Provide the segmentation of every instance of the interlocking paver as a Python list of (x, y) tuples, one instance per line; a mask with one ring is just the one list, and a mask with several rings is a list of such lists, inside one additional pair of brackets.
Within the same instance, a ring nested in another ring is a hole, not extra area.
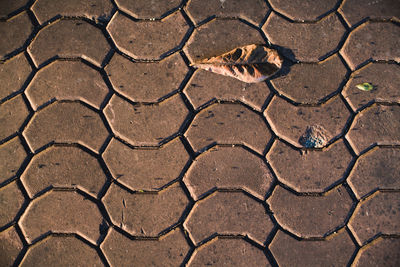
[(261, 0), (250, 0), (246, 1), (234, 0), (227, 1), (211, 0), (206, 1), (202, 0), (190, 0), (187, 5), (186, 9), (193, 20), (198, 23), (209, 17), (214, 16), (221, 18), (241, 18), (251, 22), (257, 25), (261, 23), (262, 20), (268, 12), (268, 8), (265, 2)]
[(74, 0), (64, 1), (42, 0), (37, 0), (32, 6), (32, 10), (38, 20), (41, 24), (54, 17), (58, 15), (79, 17), (84, 17), (95, 20), (108, 20), (110, 17), (113, 7), (113, 6), (109, 0), (94, 0), (86, 1)]
[(101, 30), (82, 20), (58, 20), (44, 27), (37, 35), (27, 49), (31, 56), (36, 66), (40, 66), (46, 61), (55, 57), (64, 58), (76, 58), (80, 57), (89, 61), (97, 66), (101, 66), (105, 57), (109, 51), (110, 47), (102, 33)]
[(0, 21), (0, 36), (3, 36), (0, 40), (0, 60), (5, 58), (9, 54), (15, 50), (23, 46), (23, 45), (27, 40), (33, 29), (33, 26), (27, 13), (25, 11), (13, 17), (6, 21)]
[(26, 58), (23, 53), (21, 53), (9, 60), (2, 64), (0, 62), (0, 79), (2, 82), (0, 86), (0, 100), (5, 97), (21, 89), (31, 71), (31, 68)]
[(42, 190), (51, 187), (68, 187), (73, 188), (77, 187), (82, 189), (89, 194), (96, 197), (102, 188), (107, 179), (98, 161), (88, 153), (77, 147), (52, 147), (34, 156), (24, 172), (21, 176), (21, 180), (24, 184), (27, 191), (31, 198)]
[[(176, 139), (168, 143), (157, 149), (132, 149), (113, 138), (103, 156), (105, 161), (113, 176), (122, 184), (133, 190), (137, 190), (156, 191), (173, 180), (178, 178), (182, 170), (189, 160), (189, 156), (180, 140)], [(129, 161), (129, 165), (125, 164)]]
[(260, 116), (241, 105), (235, 104), (214, 104), (198, 113), (185, 135), (192, 146), (196, 150), (200, 150), (209, 145), (214, 143), (221, 144), (245, 144), (259, 153), (262, 154), (271, 137), (271, 135), (265, 123)]
[(111, 82), (115, 90), (135, 102), (156, 102), (167, 95), (177, 91), (188, 70), (188, 68), (179, 53), (177, 53), (159, 62), (144, 63), (146, 62), (133, 62), (118, 54), (114, 55), (109, 64), (105, 68)]
[[(280, 181), (298, 192), (323, 192), (336, 182), (343, 179), (348, 166), (352, 160), (352, 156), (342, 141), (338, 141), (322, 151), (312, 151), (302, 152), (294, 149), (280, 141), (276, 141), (267, 155), (267, 158)], [(289, 161), (291, 164), (287, 164)]]
[(351, 32), (340, 52), (352, 70), (356, 69), (361, 64), (368, 60), (394, 60), (398, 62), (400, 61), (400, 47), (398, 43), (398, 37), (400, 34), (400, 27), (390, 22), (369, 22), (362, 25)]
[(33, 200), (27, 208), (19, 221), (22, 231), (27, 241), (30, 243), (40, 236), (49, 232), (56, 233), (75, 233), (84, 237), (95, 244), (100, 236), (100, 225), (102, 224), (103, 218), (96, 204), (92, 202), (85, 197), (73, 191), (53, 191)]
[(189, 261), (188, 266), (262, 266), (270, 266), (268, 261), (263, 252), (242, 239), (237, 239), (215, 238), (215, 239), (202, 246), (196, 250)]
[[(343, 95), (354, 110), (358, 109), (373, 101), (396, 103), (400, 103), (400, 93), (398, 89), (400, 86), (400, 67), (395, 64), (375, 63), (371, 63), (366, 66), (354, 72), (351, 76), (343, 91)], [(368, 92), (362, 91), (355, 86), (361, 83), (368, 82), (374, 86), (373, 90)]]
[(14, 176), (17, 172), (27, 155), (25, 150), (18, 137), (16, 137), (1, 145), (0, 146), (0, 183), (1, 183)]
[(400, 192), (377, 192), (370, 197), (364, 200), (359, 203), (350, 220), (348, 226), (352, 231), (358, 243), (362, 244), (371, 238), (379, 234), (394, 235), (400, 235), (400, 224), (398, 223), (400, 220)]
[(24, 203), (25, 199), (16, 182), (15, 181), (5, 186), (0, 188), (0, 204), (2, 208), (0, 210), (0, 228), (14, 220), (14, 218), (17, 214), (21, 208), (23, 203)]
[(400, 121), (397, 119), (400, 118), (400, 106), (394, 106), (378, 105), (376, 104), (368, 108), (357, 115), (347, 135), (347, 138), (351, 144), (356, 153), (359, 153), (373, 144), (384, 145), (396, 145), (400, 144)]
[(322, 237), (344, 224), (347, 217), (353, 204), (352, 200), (345, 188), (341, 186), (333, 189), (323, 196), (316, 196), (308, 195), (298, 196), (278, 185), (274, 190), (271, 197), (267, 201), (278, 223), (285, 229), (300, 237), (308, 238), (315, 237)]
[(362, 197), (374, 190), (379, 189), (400, 189), (400, 181), (397, 176), (400, 172), (400, 167), (398, 163), (400, 162), (400, 149), (380, 147), (382, 148), (375, 148), (360, 157), (357, 161), (347, 180), (349, 184), (358, 198)]
[(200, 60), (206, 58), (219, 55), (235, 48), (254, 43), (265, 43), (260, 33), (255, 29), (244, 23), (237, 20), (231, 20), (215, 19), (197, 28), (196, 28), (183, 49), (192, 63)]
[(281, 231), (278, 231), (271, 243), (270, 248), (274, 257), (280, 266), (324, 266), (328, 265), (335, 266), (345, 266), (350, 259), (356, 248), (350, 237), (345, 230), (342, 230), (333, 236), (331, 236), (326, 240), (321, 241), (307, 240), (298, 240), (288, 235)]
[(19, 95), (1, 104), (0, 105), (0, 126), (1, 124), (0, 133), (0, 140), (5, 138), (17, 132), (23, 123), (26, 119), (29, 113), (29, 111), (21, 95)]
[(266, 239), (273, 227), (273, 224), (263, 205), (260, 203), (240, 192), (215, 192), (210, 196), (197, 202), (191, 211), (183, 226), (188, 230), (192, 239), (197, 243), (215, 234), (246, 235), (260, 243), (264, 243)]
[(195, 200), (211, 189), (243, 189), (251, 193), (258, 198), (263, 199), (269, 189), (274, 178), (272, 174), (262, 159), (256, 156), (240, 147), (218, 147), (206, 152), (198, 157), (193, 163), (183, 179), (191, 194)]
[(23, 244), (20, 239), (15, 229), (15, 227), (11, 227), (1, 232), (0, 233), (0, 265), (3, 266), (12, 266), (15, 260), (22, 249), (23, 248)]
[(345, 67), (338, 56), (334, 55), (328, 59), (317, 64), (295, 64), (287, 75), (278, 77), (278, 78), (271, 80), (271, 82), (279, 93), (298, 103), (309, 104), (314, 104), (322, 102), (326, 97), (338, 91), (341, 84), (347, 71)]
[(307, 21), (316, 21), (328, 12), (333, 10), (338, 0), (315, 1), (311, 0), (269, 0), (270, 3), (274, 10), (284, 15), (293, 20), (302, 22)]
[(172, 97), (158, 104), (152, 105), (132, 105), (126, 101), (119, 97), (115, 96), (112, 97), (104, 112), (115, 134), (133, 145), (140, 146), (144, 145), (153, 146), (159, 145), (163, 140), (177, 133), (189, 112), (179, 94)]
[(7, 18), (8, 15), (13, 12), (23, 7), (27, 4), (28, 0), (16, 0), (12, 1), (1, 1), (0, 4), (0, 18)]
[(341, 134), (346, 123), (350, 115), (350, 111), (346, 107), (342, 100), (338, 97), (333, 98), (328, 102), (318, 107), (298, 106), (293, 105), (279, 97), (275, 96), (267, 108), (264, 113), (274, 132), (279, 136), (297, 147), (301, 147), (305, 144), (301, 140), (302, 136), (306, 133), (308, 127), (314, 126), (318, 126), (325, 130), (326, 140), (329, 141)]
[(109, 91), (107, 86), (99, 73), (95, 70), (79, 61), (56, 61), (45, 67), (39, 70), (27, 88), (26, 93), (29, 100), (35, 110), (40, 106), (53, 99), (62, 100), (82, 100), (95, 107), (98, 109)]
[(67, 267), (72, 265), (77, 266), (104, 266), (98, 254), (95, 249), (89, 246), (80, 240), (73, 236), (50, 236), (29, 249), (21, 262), (21, 266), (63, 266)]
[(159, 18), (167, 12), (176, 8), (181, 4), (181, 0), (157, 1), (153, 1), (150, 3), (145, 0), (137, 0), (133, 1), (127, 0), (115, 0), (116, 3), (121, 10), (127, 13), (136, 18), (142, 19), (146, 19)]
[(199, 70), (195, 72), (193, 76), (184, 91), (195, 108), (197, 109), (202, 105), (214, 100), (235, 101), (240, 101), (250, 106), (256, 110), (261, 111), (262, 107), (270, 92), (266, 83), (254, 83), (250, 84), (242, 82), (236, 79), (216, 74), (211, 72)]
[(190, 248), (182, 232), (177, 228), (156, 240), (132, 240), (121, 234), (113, 229), (110, 230), (101, 247), (112, 266), (128, 266), (134, 263), (140, 266), (178, 266), (181, 264)]
[(111, 217), (112, 222), (132, 235), (137, 236), (156, 236), (169, 227), (177, 223), (189, 202), (184, 192), (179, 184), (175, 184), (165, 189), (158, 193), (145, 194), (141, 193), (132, 194), (116, 185), (114, 183), (108, 191), (104, 199), (105, 206)]
[(123, 52), (136, 59), (152, 59), (157, 60), (168, 52), (178, 47), (189, 28), (189, 26), (180, 12), (178, 11), (161, 20), (153, 21), (134, 21), (118, 12), (113, 17), (107, 28), (113, 40), (118, 48)]
[(400, 250), (400, 239), (384, 238), (380, 238), (371, 245), (361, 248), (361, 249), (354, 262), (354, 266), (387, 266), (400, 266), (400, 256), (396, 252)]

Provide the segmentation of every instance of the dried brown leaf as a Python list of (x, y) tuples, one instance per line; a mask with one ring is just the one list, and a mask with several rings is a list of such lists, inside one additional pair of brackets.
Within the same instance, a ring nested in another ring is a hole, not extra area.
[(212, 57), (192, 64), (192, 66), (220, 74), (236, 78), (247, 83), (253, 83), (262, 81), (273, 75), (281, 68), (283, 60), (276, 50), (268, 48), (264, 45), (253, 44), (234, 49), (219, 56)]

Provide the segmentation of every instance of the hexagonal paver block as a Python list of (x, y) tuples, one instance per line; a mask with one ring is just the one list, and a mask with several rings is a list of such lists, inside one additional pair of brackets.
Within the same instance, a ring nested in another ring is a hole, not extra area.
[(109, 64), (105, 68), (111, 82), (115, 90), (135, 102), (156, 102), (160, 100), (164, 97), (178, 90), (188, 70), (188, 68), (179, 53), (173, 55), (166, 58), (159, 62), (151, 62), (147, 63), (143, 62), (133, 62), (118, 54), (114, 55)]
[(164, 56), (169, 52), (177, 48), (181, 44), (182, 40), (189, 28), (189, 26), (180, 12), (178, 11), (161, 20), (153, 21), (147, 21), (143, 20), (139, 21), (134, 21), (118, 12), (113, 17), (110, 23), (108, 24), (107, 29), (116, 45), (121, 51), (136, 59), (159, 59)]
[(333, 10), (336, 4), (337, 4), (337, 0), (316, 1), (310, 0), (269, 0), (270, 3), (274, 10), (284, 15), (293, 20), (301, 22), (308, 21), (315, 21), (323, 17), (327, 13)]
[[(376, 102), (400, 103), (400, 93), (398, 89), (400, 86), (400, 66), (395, 64), (375, 63), (371, 63), (366, 66), (354, 72), (351, 76), (349, 81), (344, 88), (343, 95), (354, 110), (358, 109), (373, 101)], [(355, 86), (364, 82), (368, 82), (374, 86), (374, 89), (368, 92), (362, 91)]]
[(106, 117), (115, 135), (136, 146), (157, 146), (165, 139), (172, 136), (177, 133), (188, 114), (188, 111), (183, 101), (179, 95), (176, 95), (158, 104), (148, 105), (132, 105), (118, 96), (113, 96), (104, 111)]
[(197, 109), (204, 104), (205, 104), (214, 100), (235, 101), (240, 101), (250, 106), (256, 110), (261, 111), (263, 105), (270, 93), (270, 91), (266, 83), (245, 83), (236, 79), (207, 71), (197, 70), (194, 74), (184, 91), (192, 104)]
[(268, 8), (265, 2), (261, 0), (246, 0), (248, 1), (232, 0), (228, 1), (210, 0), (206, 1), (202, 0), (190, 0), (186, 7), (187, 11), (193, 20), (198, 23), (209, 17), (214, 16), (221, 18), (241, 18), (251, 22), (257, 25), (260, 24), (263, 19), (268, 12)]
[(179, 184), (175, 184), (157, 193), (137, 193), (133, 194), (113, 184), (108, 190), (106, 195), (103, 200), (107, 210), (110, 215), (112, 222), (132, 235), (137, 236), (157, 236), (165, 230), (178, 222), (189, 202), (184, 192)]
[(319, 237), (323, 237), (338, 228), (343, 226), (353, 204), (352, 200), (345, 188), (341, 186), (328, 192), (323, 196), (304, 195), (300, 196), (294, 194), (278, 185), (274, 190), (271, 197), (266, 201), (270, 206), (275, 218), (283, 228), (300, 237), (306, 238)]
[(400, 167), (398, 163), (400, 162), (400, 149), (396, 148), (391, 148), (382, 147), (378, 148), (375, 148), (358, 158), (356, 163), (351, 172), (347, 180), (349, 184), (352, 188), (356, 196), (360, 198), (374, 190), (379, 189), (389, 189), (400, 190), (400, 179), (398, 179), (398, 175), (400, 172)]
[(29, 63), (23, 53), (22, 53), (1, 64), (0, 65), (0, 79), (2, 82), (0, 86), (0, 100), (5, 97), (21, 89), (22, 86), (25, 82), (32, 69), (29, 64)]
[(221, 266), (270, 266), (268, 261), (263, 252), (242, 239), (228, 239), (218, 237), (195, 250), (187, 266), (206, 266), (210, 265)]
[(1, 124), (0, 133), (0, 140), (1, 140), (17, 132), (23, 123), (26, 119), (29, 113), (29, 111), (21, 95), (19, 95), (1, 104), (0, 105), (0, 126)]
[(324, 266), (328, 265), (335, 266), (346, 266), (350, 259), (356, 248), (350, 237), (345, 230), (341, 230), (340, 232), (330, 237), (326, 240), (321, 241), (307, 240), (298, 240), (288, 235), (281, 231), (278, 231), (270, 245), (270, 249), (279, 266)]
[[(324, 104), (316, 107), (302, 106), (297, 106), (293, 105), (279, 97), (274, 97), (264, 113), (265, 116), (274, 132), (280, 137), (297, 147), (307, 147), (306, 143), (302, 141), (307, 132), (310, 127), (317, 127), (324, 130), (323, 136), (327, 143), (334, 138), (341, 134), (346, 123), (350, 115), (350, 112), (340, 98), (336, 97)], [(322, 143), (321, 147), (325, 145)]]
[(243, 144), (248, 146), (261, 154), (262, 154), (271, 137), (271, 135), (266, 124), (260, 116), (241, 105), (235, 104), (214, 104), (198, 113), (189, 128), (185, 135), (192, 146), (196, 151), (201, 150), (212, 144)]
[(113, 6), (109, 0), (96, 0), (84, 1), (76, 0), (62, 1), (58, 2), (51, 0), (37, 0), (31, 7), (36, 17), (41, 24), (50, 19), (58, 15), (73, 17), (85, 17), (89, 19), (98, 20), (104, 20), (106, 21), (110, 19), (110, 16), (113, 9)]
[(77, 147), (62, 147), (54, 146), (34, 156), (24, 172), (21, 176), (21, 180), (24, 184), (28, 194), (32, 197), (44, 189), (51, 187), (61, 187), (80, 188), (89, 194), (95, 197), (98, 195), (107, 179), (97, 159), (81, 149)]
[(79, 61), (57, 61), (39, 70), (27, 88), (26, 93), (29, 100), (35, 110), (40, 106), (53, 99), (60, 100), (81, 100), (99, 109), (109, 90), (101, 76), (100, 73)]
[[(157, 149), (132, 149), (113, 138), (103, 155), (105, 161), (112, 174), (119, 182), (132, 190), (138, 190), (155, 191), (179, 177), (182, 170), (189, 160), (189, 156), (183, 145), (178, 138), (168, 143)], [(125, 162), (129, 162), (128, 166)]]
[[(23, 46), (27, 40), (33, 30), (33, 26), (27, 13), (24, 11), (6, 21), (0, 21), (0, 36), (3, 36), (0, 40), (0, 60), (5, 58), (9, 54), (15, 50)], [(9, 5), (8, 0), (5, 4)]]
[(210, 196), (195, 203), (183, 226), (188, 230), (192, 239), (196, 244), (207, 238), (215, 234), (246, 235), (260, 243), (264, 243), (267, 237), (274, 226), (263, 205), (260, 203), (240, 192), (215, 192)]
[(16, 137), (1, 145), (0, 146), (0, 183), (4, 182), (8, 179), (14, 176), (17, 172), (27, 155), (27, 154), (23, 146), (18, 137)]
[(89, 246), (82, 241), (73, 236), (51, 236), (29, 248), (21, 263), (21, 266), (72, 266), (70, 265), (79, 266), (104, 266), (98, 254), (95, 249)]
[(28, 124), (23, 133), (31, 149), (35, 151), (46, 144), (54, 142), (59, 143), (79, 143), (97, 152), (102, 146), (109, 134), (100, 117), (97, 113), (81, 104), (76, 102), (56, 102), (36, 113)]
[(274, 178), (267, 166), (262, 159), (247, 151), (240, 147), (217, 147), (197, 157), (186, 173), (183, 179), (191, 194), (195, 200), (202, 196), (208, 191), (214, 189), (242, 189), (247, 191), (259, 198), (263, 200)]
[(116, 4), (118, 5), (119, 9), (127, 13), (136, 18), (142, 19), (146, 19), (159, 18), (169, 11), (170, 11), (176, 8), (181, 4), (181, 0), (155, 1), (149, 2), (145, 0), (137, 0), (133, 1), (127, 0), (115, 0)]
[(12, 1), (1, 1), (0, 4), (0, 18), (7, 18), (8, 15), (13, 12), (23, 7), (27, 4), (28, 0), (16, 0)]
[(383, 145), (400, 145), (400, 122), (398, 118), (400, 118), (400, 106), (393, 106), (379, 105), (375, 104), (359, 113), (354, 120), (350, 129), (346, 136), (356, 153), (360, 153), (367, 148), (374, 144)]
[(38, 198), (31, 202), (22, 216), (19, 222), (22, 231), (27, 241), (30, 243), (42, 235), (49, 232), (56, 233), (75, 233), (84, 237), (93, 243), (96, 243), (100, 236), (100, 226), (103, 220), (101, 213), (96, 204), (92, 202), (85, 197), (73, 191), (54, 191), (54, 190)]
[(330, 15), (327, 17), (316, 23), (292, 23), (277, 15), (272, 13), (262, 28), (271, 43), (287, 48), (283, 50), (283, 54), (292, 59), (307, 62), (317, 62), (336, 49), (341, 39), (345, 32), (345, 28), (335, 14)]
[(0, 188), (0, 206), (2, 207), (0, 210), (0, 227), (2, 227), (14, 220), (14, 218), (17, 214), (21, 208), (23, 203), (24, 203), (25, 199), (16, 182), (15, 181), (5, 186)]
[(37, 35), (27, 49), (31, 56), (36, 66), (40, 66), (46, 61), (55, 57), (60, 58), (76, 58), (80, 57), (93, 63), (94, 65), (101, 66), (104, 59), (110, 48), (101, 30), (82, 20), (75, 20), (58, 20), (44, 27)]
[(254, 43), (259, 44), (265, 43), (265, 42), (261, 35), (257, 30), (238, 20), (229, 20), (215, 19), (195, 29), (194, 33), (193, 33), (183, 49), (191, 62), (193, 63), (203, 59), (213, 57), (232, 50), (235, 48)]
[(345, 77), (347, 70), (338, 56), (334, 55), (326, 60), (317, 64), (297, 64), (293, 66), (288, 74), (271, 80), (271, 82), (277, 90), (277, 91), (295, 102), (305, 104), (315, 104), (320, 103), (329, 96), (338, 91)]
[(340, 52), (352, 70), (356, 69), (361, 64), (369, 60), (394, 60), (398, 62), (400, 61), (400, 47), (398, 44), (398, 37), (400, 34), (400, 27), (393, 23), (389, 22), (368, 22), (362, 25), (351, 32)]
[(1, 232), (0, 233), (0, 265), (3, 266), (13, 266), (13, 264), (23, 247), (23, 244), (20, 239), (15, 229), (15, 227), (11, 227)]
[(310, 151), (304, 152), (292, 149), (291, 147), (280, 141), (276, 141), (267, 155), (267, 158), (275, 172), (278, 178), (281, 182), (299, 192), (324, 192), (340, 180), (344, 178), (348, 167), (352, 159), (351, 155), (342, 140), (335, 143), (323, 150), (315, 151)]
[(364, 200), (359, 203), (350, 220), (348, 226), (352, 231), (358, 243), (361, 245), (370, 239), (380, 234), (391, 235), (400, 235), (400, 211), (399, 213), (400, 205), (400, 192), (377, 192), (370, 197)]
[(400, 254), (395, 252), (400, 251), (400, 239), (396, 238), (379, 238), (378, 240), (374, 241), (371, 245), (363, 247), (360, 251), (356, 257), (354, 261), (354, 266), (400, 266)]

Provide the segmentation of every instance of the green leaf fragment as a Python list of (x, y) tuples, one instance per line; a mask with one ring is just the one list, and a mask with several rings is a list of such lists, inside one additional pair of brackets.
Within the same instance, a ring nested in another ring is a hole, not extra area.
[(362, 84), (357, 84), (356, 87), (361, 90), (366, 91), (370, 91), (374, 89), (374, 86), (372, 84), (368, 83), (360, 83)]

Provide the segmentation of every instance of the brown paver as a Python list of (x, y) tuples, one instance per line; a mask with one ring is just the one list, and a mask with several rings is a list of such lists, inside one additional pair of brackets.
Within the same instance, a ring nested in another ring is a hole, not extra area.
[(263, 252), (242, 239), (229, 239), (217, 237), (199, 248), (194, 252), (187, 266), (260, 266), (270, 266), (268, 261)]
[(268, 0), (274, 10), (284, 15), (293, 20), (301, 22), (308, 21), (315, 21), (319, 19), (328, 12), (333, 10), (337, 2), (336, 0), (317, 1), (309, 0)]
[(360, 245), (377, 235), (381, 234), (392, 235), (400, 235), (400, 215), (399, 211), (400, 207), (400, 192), (378, 192), (359, 203), (350, 220), (348, 226), (352, 231), (357, 241)]
[(31, 71), (31, 68), (26, 58), (23, 53), (21, 53), (2, 64), (0, 64), (0, 79), (2, 82), (0, 86), (0, 100), (5, 97), (21, 89)]
[(400, 34), (400, 27), (390, 22), (367, 22), (351, 32), (340, 52), (352, 70), (356, 69), (361, 64), (369, 60), (394, 60), (398, 62), (400, 61), (400, 48), (398, 38)]
[(263, 19), (266, 15), (268, 11), (268, 8), (265, 2), (261, 0), (249, 0), (245, 1), (235, 0), (226, 1), (214, 0), (210, 0), (206, 1), (202, 0), (190, 0), (187, 5), (186, 9), (190, 16), (197, 24), (202, 21), (209, 17), (214, 16), (221, 18), (239, 18), (244, 19), (256, 25), (260, 24)]
[(14, 176), (17, 172), (27, 155), (27, 154), (19, 138), (16, 137), (1, 145), (0, 146), (0, 183), (4, 182), (8, 179)]
[(354, 262), (354, 266), (399, 266), (400, 264), (400, 256), (396, 252), (400, 250), (400, 239), (384, 238), (380, 238), (374, 242), (370, 245), (362, 248), (358, 254)]
[(61, 1), (57, 2), (52, 0), (37, 0), (32, 6), (32, 10), (41, 25), (46, 21), (58, 15), (65, 16), (85, 17), (91, 19), (96, 20), (109, 20), (113, 7), (110, 0), (97, 0), (83, 1), (77, 0)]
[(317, 64), (307, 64), (301, 63), (293, 66), (287, 75), (278, 77), (278, 78), (271, 80), (271, 82), (279, 93), (298, 103), (307, 104), (315, 104), (320, 103), (328, 96), (338, 91), (339, 87), (342, 82), (347, 71), (345, 67), (338, 56), (334, 55), (326, 60)]
[(189, 26), (180, 12), (178, 11), (161, 20), (153, 21), (134, 21), (118, 12), (114, 15), (107, 28), (116, 46), (123, 52), (136, 59), (152, 59), (156, 60), (161, 58), (166, 53), (178, 47), (189, 28)]
[(262, 159), (256, 156), (240, 147), (217, 147), (199, 156), (193, 163), (187, 172), (183, 180), (188, 188), (192, 196), (196, 200), (210, 190), (215, 189), (242, 189), (263, 200), (266, 194), (269, 189), (274, 178), (272, 174)]
[(78, 266), (104, 266), (98, 254), (95, 249), (89, 246), (80, 240), (73, 236), (50, 236), (29, 249), (21, 262), (21, 266), (65, 266), (65, 267), (73, 265)]
[(40, 106), (53, 99), (62, 100), (81, 100), (97, 108), (98, 109), (109, 91), (107, 86), (99, 73), (95, 70), (83, 63), (78, 61), (55, 61), (44, 68), (40, 69), (26, 89), (26, 93), (29, 100), (35, 110)]
[(277, 221), (283, 228), (300, 237), (308, 238), (315, 237), (322, 237), (344, 224), (347, 217), (353, 204), (352, 200), (345, 188), (341, 186), (333, 189), (323, 196), (314, 196), (310, 195), (298, 196), (280, 186), (277, 186), (270, 197), (267, 201)]
[(0, 204), (2, 208), (0, 210), (0, 227), (2, 227), (11, 222), (12, 222), (24, 203), (25, 199), (16, 182), (15, 181), (5, 186), (0, 188)]
[(388, 106), (375, 104), (358, 114), (353, 122), (347, 135), (347, 138), (351, 144), (356, 153), (359, 153), (373, 144), (384, 145), (396, 145), (400, 144), (400, 121), (397, 119), (400, 118), (400, 106)]
[(27, 208), (19, 221), (21, 229), (27, 241), (30, 243), (40, 236), (49, 232), (56, 233), (75, 233), (80, 235), (95, 244), (100, 236), (99, 227), (103, 220), (101, 213), (96, 204), (92, 202), (83, 196), (73, 191), (53, 191), (33, 200)]
[(107, 179), (98, 161), (88, 153), (77, 147), (63, 147), (53, 146), (38, 154), (32, 159), (24, 172), (21, 176), (21, 180), (31, 198), (42, 190), (48, 187), (75, 188), (77, 187), (82, 189), (87, 193), (96, 197), (99, 193)]
[(76, 102), (56, 102), (36, 113), (31, 119), (23, 133), (31, 149), (35, 151), (41, 147), (51, 142), (62, 143), (79, 143), (97, 152), (102, 146), (109, 134), (100, 117), (97, 113), (81, 104)]
[[(189, 160), (189, 156), (183, 145), (179, 139), (175, 139), (168, 143), (157, 149), (132, 149), (114, 138), (110, 143), (103, 156), (106, 163), (112, 174), (119, 182), (132, 190), (136, 190), (157, 191), (163, 186), (178, 178), (182, 170)], [(129, 165), (125, 164), (129, 161)]]
[(191, 211), (183, 226), (188, 230), (192, 239), (197, 243), (215, 234), (246, 235), (260, 243), (264, 243), (266, 239), (273, 227), (273, 224), (263, 205), (260, 203), (240, 192), (215, 192), (210, 196), (197, 202)]
[(156, 102), (167, 95), (177, 91), (188, 70), (188, 68), (179, 53), (177, 53), (166, 58), (159, 62), (153, 62), (149, 63), (141, 62), (140, 63), (131, 61), (118, 54), (115, 54), (105, 69), (115, 90), (131, 100), (137, 102)]
[(134, 263), (140, 266), (178, 266), (181, 264), (190, 248), (182, 232), (178, 228), (171, 231), (157, 240), (132, 240), (112, 229), (109, 232), (105, 240), (101, 245), (101, 247), (112, 266), (127, 266)]
[(115, 135), (134, 145), (139, 146), (147, 145), (148, 146), (155, 146), (160, 144), (165, 139), (177, 133), (188, 114), (188, 111), (183, 101), (179, 95), (176, 95), (158, 104), (152, 105), (132, 105), (118, 96), (113, 96), (104, 111), (106, 117), (112, 128)]
[(262, 28), (268, 38), (273, 44), (278, 45), (291, 50), (292, 54), (284, 51), (283, 54), (292, 59), (307, 62), (318, 62), (322, 57), (336, 49), (341, 39), (345, 32), (345, 29), (336, 15), (332, 14), (316, 23), (291, 23), (283, 18), (273, 13), (272, 13)]
[[(349, 81), (346, 85), (343, 91), (343, 95), (354, 110), (358, 109), (373, 101), (392, 103), (400, 103), (400, 93), (398, 89), (400, 86), (400, 68), (397, 64), (375, 63), (371, 63), (366, 66), (354, 72), (353, 73)], [(362, 91), (355, 86), (364, 82), (368, 82), (375, 87), (373, 90), (368, 92)]]
[(307, 240), (298, 240), (279, 230), (270, 245), (270, 250), (280, 266), (325, 266), (329, 265), (334, 266), (346, 266), (355, 250), (355, 246), (350, 237), (345, 230), (341, 230), (340, 232), (331, 236), (326, 240), (321, 241)]
[(220, 144), (243, 144), (248, 146), (261, 154), (265, 148), (271, 137), (271, 135), (265, 123), (259, 115), (240, 105), (236, 104), (215, 104), (210, 107), (204, 109), (196, 116), (185, 135), (192, 146), (197, 151), (202, 149), (208, 145), (215, 143)]
[(101, 30), (82, 20), (58, 20), (53, 23), (43, 28), (37, 35), (27, 49), (31, 56), (36, 66), (40, 66), (46, 61), (55, 57), (64, 58), (76, 58), (80, 57), (93, 63), (94, 65), (101, 66), (102, 62), (109, 51), (110, 47), (105, 38), (102, 34)]
[(145, 0), (137, 0), (133, 1), (127, 0), (115, 0), (116, 4), (118, 5), (119, 9), (127, 13), (136, 18), (141, 19), (146, 19), (159, 18), (167, 12), (176, 8), (181, 4), (181, 0), (157, 1), (152, 1), (150, 5), (149, 2)]
[(28, 0), (16, 0), (12, 1), (1, 1), (0, 4), (0, 18), (7, 18), (8, 15), (13, 12), (23, 7), (27, 4)]
[(20, 239), (15, 229), (15, 227), (11, 227), (1, 232), (0, 233), (0, 265), (3, 266), (12, 266), (15, 260), (19, 254), (23, 247), (23, 244)]
[(157, 236), (163, 231), (177, 223), (189, 202), (182, 188), (177, 184), (172, 185), (158, 193), (145, 194), (141, 193), (136, 193), (132, 194), (116, 185), (114, 183), (108, 191), (103, 201), (110, 216), (113, 223), (134, 236)]
[(0, 133), (0, 140), (1, 140), (17, 132), (27, 118), (29, 111), (21, 95), (19, 95), (1, 104), (0, 105), (0, 126), (1, 124)]

